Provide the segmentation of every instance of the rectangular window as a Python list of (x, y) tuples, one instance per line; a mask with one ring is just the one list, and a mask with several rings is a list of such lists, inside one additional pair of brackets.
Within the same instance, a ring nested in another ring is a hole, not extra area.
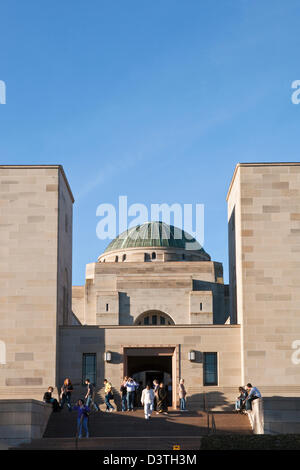
[(109, 310), (109, 304), (106, 304), (106, 312), (110, 311)]
[(96, 354), (94, 353), (85, 353), (83, 354), (82, 375), (82, 383), (84, 384), (86, 379), (88, 378), (92, 384), (96, 385)]
[(157, 317), (158, 316), (154, 315), (152, 317), (152, 325), (157, 325)]
[(202, 311), (202, 301), (200, 304), (200, 311)]
[(203, 366), (204, 376), (204, 385), (218, 385), (218, 370), (217, 357), (217, 353), (215, 352), (206, 352), (208, 353), (204, 353), (204, 362)]

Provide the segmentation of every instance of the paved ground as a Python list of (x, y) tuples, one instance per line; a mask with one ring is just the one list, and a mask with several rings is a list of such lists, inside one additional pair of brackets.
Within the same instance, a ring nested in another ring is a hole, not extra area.
[[(154, 413), (149, 421), (144, 419), (144, 412), (140, 409), (134, 412), (92, 413), (89, 420), (90, 439), (83, 438), (76, 443), (76, 413), (65, 410), (59, 413), (52, 413), (43, 439), (36, 440), (29, 444), (21, 446), (22, 449), (73, 449), (77, 447), (81, 449), (122, 449), (156, 449), (161, 450), (172, 449), (174, 445), (180, 445), (181, 449), (194, 450), (200, 448), (201, 436), (208, 434), (207, 415), (204, 411), (182, 413), (171, 410), (168, 415), (158, 415)], [(220, 434), (251, 434), (248, 417), (231, 413), (214, 413), (216, 432)]]

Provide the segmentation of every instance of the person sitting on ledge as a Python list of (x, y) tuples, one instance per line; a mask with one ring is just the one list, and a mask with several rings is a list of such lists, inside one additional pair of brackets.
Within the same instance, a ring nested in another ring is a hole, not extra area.
[(49, 386), (47, 392), (45, 392), (43, 399), (44, 402), (46, 403), (50, 403), (52, 404), (53, 410), (54, 412), (59, 411), (61, 409), (58, 402), (55, 398), (52, 397), (53, 389), (54, 391), (53, 387)]
[(240, 386), (239, 388), (239, 392), (240, 394), (237, 398), (235, 404), (235, 410), (240, 413), (244, 413), (245, 403), (248, 393), (244, 388)]
[(261, 398), (261, 394), (257, 387), (253, 387), (251, 383), (249, 383), (246, 385), (246, 389), (248, 393), (248, 395), (246, 398), (245, 403), (245, 407), (247, 411), (251, 410), (252, 408), (252, 401), (257, 400), (255, 399)]

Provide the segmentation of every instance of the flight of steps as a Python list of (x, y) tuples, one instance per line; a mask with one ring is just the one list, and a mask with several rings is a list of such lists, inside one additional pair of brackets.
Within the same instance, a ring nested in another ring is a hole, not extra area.
[[(90, 415), (89, 422), (90, 438), (76, 439), (76, 413), (65, 410), (59, 413), (53, 413), (50, 418), (46, 430), (42, 439), (34, 440), (30, 443), (20, 445), (16, 449), (93, 449), (104, 450), (113, 449), (118, 450), (129, 449), (163, 450), (172, 449), (174, 445), (180, 445), (181, 449), (191, 450), (200, 449), (201, 436), (212, 432), (211, 425), (212, 418), (210, 415), (210, 431), (207, 427), (207, 415), (204, 411), (182, 413), (171, 410), (168, 415), (157, 415), (153, 413), (152, 417), (148, 422), (144, 418), (143, 410), (139, 409), (134, 412), (115, 412), (111, 413), (95, 412)], [(249, 421), (247, 416), (233, 413), (217, 412), (213, 414), (217, 434), (252, 434)]]

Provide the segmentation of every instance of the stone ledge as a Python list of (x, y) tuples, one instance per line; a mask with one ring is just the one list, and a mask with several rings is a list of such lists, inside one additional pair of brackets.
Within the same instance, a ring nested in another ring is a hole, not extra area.
[(2, 399), (0, 402), (0, 438), (6, 445), (18, 445), (24, 442), (29, 442), (34, 438), (41, 438), (52, 412), (52, 405), (33, 399)]

